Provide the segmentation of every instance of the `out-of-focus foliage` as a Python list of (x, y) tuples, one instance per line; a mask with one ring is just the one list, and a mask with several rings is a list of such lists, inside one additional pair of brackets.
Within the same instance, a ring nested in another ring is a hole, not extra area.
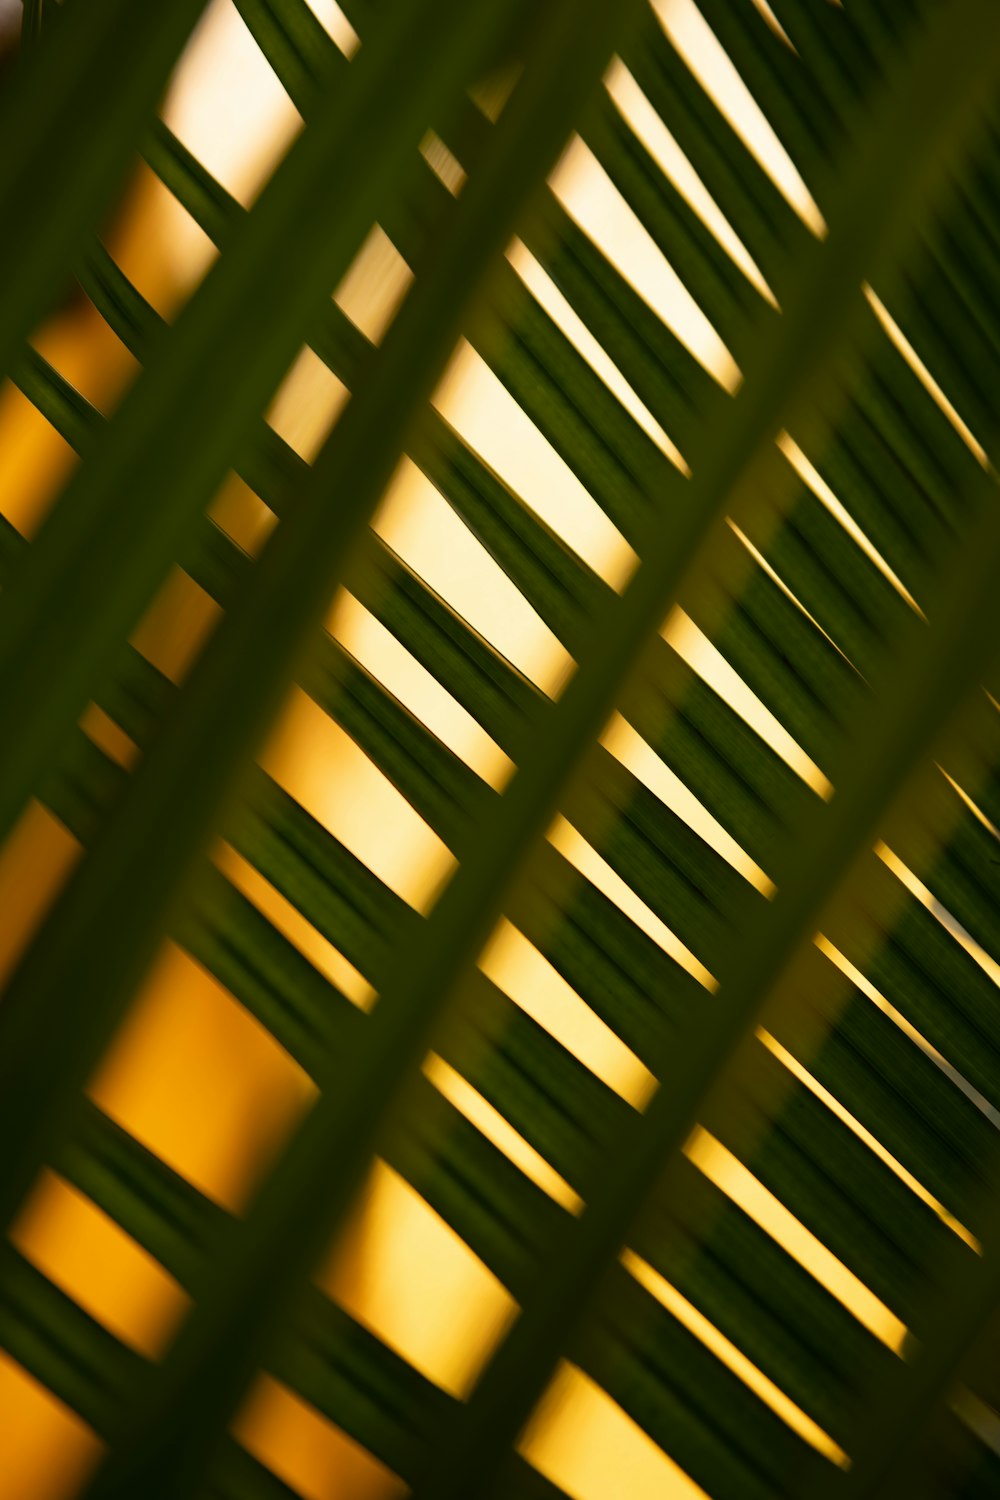
[[(379, 1462), (378, 1475), (427, 1499), (599, 1493), (555, 1459), (536, 1416), (556, 1371), (586, 1379), (714, 1500), (994, 1495), (1000, 1486), (992, 1325), (999, 1299), (1000, 921), (1000, 514), (994, 469), (1000, 363), (999, 30), (990, 0), (614, 0), (344, 1), (358, 49), (339, 46), (304, 0), (235, 0), (240, 17), (305, 123), (257, 196), (240, 202), (156, 113), (203, 1), (74, 0), (25, 8), (26, 43), (0, 91), (0, 348), (9, 386), (68, 446), (51, 508), (30, 538), (0, 514), (0, 887), (32, 879), (32, 818), (75, 850), (30, 923), (19, 913), (0, 1011), (0, 1202), (11, 1233), (0, 1267), (0, 1347), (104, 1441), (86, 1492), (100, 1497), (292, 1494), (240, 1417), (261, 1371)], [(295, 1124), (269, 1136), (242, 1200), (224, 1203), (108, 1105), (95, 1079), (166, 951), (210, 976), (308, 1077)], [(515, 1306), (469, 1379), (449, 1387), (316, 1271), (349, 1223), (376, 1158), (457, 1234)], [(159, 1357), (136, 1349), (32, 1254), (23, 1216), (42, 1172), (55, 1173), (130, 1236), (191, 1298)], [(291, 702), (399, 795), (368, 856), (276, 771), (273, 727)], [(219, 252), (186, 300), (139, 290), (108, 226), (135, 189), (137, 155)], [(403, 477), (446, 501), (460, 546), (494, 577), (492, 614), (441, 551), (439, 564), (392, 541), (378, 504)], [(45, 339), (67, 297), (137, 369), (123, 396), (94, 405)], [(547, 456), (532, 480), (507, 437), (476, 436), (443, 397), (456, 351), (505, 391), (495, 406)], [(281, 434), (274, 394), (303, 357), (351, 393), (312, 448)], [(144, 649), (140, 623), (179, 575), (213, 627), (176, 673)], [(377, 330), (349, 311), (345, 278), (378, 244), (401, 294)], [(346, 598), (405, 664), (410, 692), (334, 624)], [(392, 863), (415, 814), (440, 874), (418, 898)], [(557, 670), (533, 670), (503, 635), (504, 610), (550, 643)], [(228, 493), (254, 525), (226, 523)]]

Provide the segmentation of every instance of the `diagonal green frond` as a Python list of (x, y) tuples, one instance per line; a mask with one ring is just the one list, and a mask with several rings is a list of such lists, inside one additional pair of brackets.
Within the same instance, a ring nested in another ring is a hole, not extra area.
[[(36, 323), (68, 288), (67, 269), (108, 210), (128, 164), (135, 139), (150, 121), (171, 69), (203, 9), (205, 0), (184, 0), (147, 14), (125, 0), (97, 0), (70, 7), (40, 48), (29, 47), (30, 59), (4, 94), (0, 106), (0, 218), (5, 227), (0, 252), (0, 283), (5, 291), (0, 308), (0, 368), (6, 372)], [(29, 40), (39, 31), (41, 3), (25, 6), (25, 29)]]
[[(557, 1485), (508, 1450), (560, 1357), (716, 1500), (828, 1492), (988, 1496), (991, 1410), (1000, 1050), (995, 993), (1000, 716), (976, 680), (996, 690), (991, 584), (996, 538), (992, 400), (1000, 322), (991, 278), (1000, 232), (994, 124), (964, 149), (996, 78), (985, 13), (910, 0), (825, 7), (810, 0), (707, 0), (700, 6), (829, 224), (825, 246), (728, 117), (742, 83), (716, 94), (684, 49), (684, 7), (636, 6), (635, 30), (594, 2), (603, 27), (628, 30), (604, 87), (560, 116), (655, 264), (672, 266), (745, 374), (734, 402), (653, 310), (651, 288), (581, 223), (561, 172), (515, 219), (520, 246), (486, 278), (474, 317), (459, 317), (449, 229), (477, 213), (516, 110), (495, 127), (461, 89), (435, 86), (379, 201), (377, 219), (417, 283), (379, 350), (324, 292), (297, 331), (352, 395), (315, 473), (246, 401), (222, 459), (278, 518), (273, 538), (252, 558), (203, 513), (213, 484), (162, 532), (160, 556), (226, 612), (206, 655), (179, 689), (112, 629), (78, 686), (138, 748), (131, 773), (102, 749), (99, 713), (71, 726), (23, 784), (85, 849), (78, 869), (5, 994), (5, 1129), (25, 1175), (42, 1159), (159, 1261), (195, 1299), (186, 1330), (160, 1367), (149, 1366), (16, 1253), (0, 1266), (1, 1341), (14, 1360), (114, 1444), (100, 1488), (160, 1491), (290, 1499), (283, 1456), (214, 1437), (255, 1366), (277, 1380), (333, 1443), (338, 1429), (418, 1493), (556, 1496)], [(321, 1087), (320, 1102), (241, 1223), (78, 1093), (162, 932)], [(391, 1318), (362, 1323), (304, 1278), (375, 1152), (521, 1306), (467, 1406), (435, 1386)], [(314, 708), (459, 861), (445, 892), (422, 917), (293, 795), (258, 768), (231, 782), (292, 675)], [(548, 500), (490, 463), (426, 401), (439, 353), (461, 331), (569, 480), (643, 557), (623, 600), (535, 508)], [(423, 546), (398, 556), (363, 521), (401, 445), (451, 531), (577, 669), (555, 705), (486, 638), (499, 624)], [(406, 15), (344, 0), (363, 46), (348, 66), (305, 0), (239, 0), (238, 12), (312, 134)], [(488, 785), (409, 685), (320, 627), (320, 574), (400, 650), (514, 762)], [(153, 377), (198, 325), (197, 298), (171, 328), (102, 249), (67, 238), (64, 258), (100, 316)], [(222, 251), (218, 277), (256, 221), (164, 125), (137, 122), (126, 138)], [(658, 1091), (641, 1113), (535, 1004), (534, 986), (478, 955), (500, 910), (548, 982)], [(127, 403), (109, 424), (55, 367), (29, 348), (10, 371), (35, 409), (96, 474), (131, 423)], [(658, 115), (777, 295), (778, 311), (698, 198), (686, 199)], [(510, 2), (492, 10), (491, 58), (530, 54), (545, 18)], [(0, 577), (9, 603), (31, 589), (40, 551), (0, 525)], [(414, 144), (428, 122), (462, 169), (458, 205)], [(187, 397), (182, 392), (134, 472), (145, 504)], [(351, 1005), (335, 979), (345, 960), (379, 997), (371, 1016)], [(650, 433), (674, 440), (695, 474), (682, 479)], [(912, 348), (859, 293), (865, 275)], [(162, 493), (206, 460), (179, 454)], [(352, 547), (337, 506), (357, 500)], [(110, 524), (132, 496), (106, 494)], [(574, 344), (573, 317), (601, 346)]]
[[(60, 736), (84, 706), (95, 676), (159, 584), (186, 529), (207, 505), (242, 435), (264, 405), (410, 158), (438, 89), (447, 92), (490, 59), (492, 31), (480, 14), (452, 27), (449, 12), (402, 14), (323, 97), (323, 117), (300, 135), (237, 236), (186, 306), (171, 335), (125, 399), (88, 466), (78, 471), (38, 538), (23, 576), (4, 598), (0, 618), (0, 700), (22, 728), (16, 742), (7, 743), (3, 766), (3, 823), (8, 829), (43, 768), (51, 764)], [(371, 148), (362, 162), (349, 144), (363, 134)], [(142, 495), (144, 504), (122, 511), (121, 495)], [(198, 442), (177, 444), (177, 431), (200, 433)], [(70, 638), (59, 622), (66, 617), (77, 620)], [(92, 559), (87, 571), (76, 566), (82, 550)], [(392, 112), (383, 107), (387, 93), (396, 101)], [(210, 427), (198, 419), (210, 407)]]

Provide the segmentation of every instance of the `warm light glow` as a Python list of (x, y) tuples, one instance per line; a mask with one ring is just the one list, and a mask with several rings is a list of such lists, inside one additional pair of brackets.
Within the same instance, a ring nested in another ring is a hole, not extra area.
[(353, 1215), (316, 1278), (323, 1291), (438, 1386), (463, 1399), (469, 1394), (484, 1365), (516, 1315), (517, 1304), (500, 1282), (448, 1224), (392, 1169), (377, 1159)]
[(33, 405), (10, 381), (4, 381), (0, 388), (0, 512), (21, 535), (29, 539), (35, 534), (57, 495), (76, 467), (77, 459), (72, 449)]
[(589, 1377), (572, 1364), (561, 1365), (518, 1444), (519, 1452), (539, 1471), (574, 1500), (710, 1500), (704, 1491)]
[(250, 1454), (306, 1500), (400, 1500), (407, 1492), (407, 1486), (377, 1459), (286, 1386), (267, 1376), (261, 1376), (233, 1425), (233, 1435)]
[(319, 822), (399, 896), (419, 910), (428, 910), (455, 861), (442, 841), (345, 731), (299, 688), (292, 689), (279, 722), (259, 757), (260, 766)]
[(507, 260), (539, 304), (638, 424), (669, 459), (686, 474), (690, 472), (680, 452), (613, 362), (538, 260), (518, 238), (507, 249)]
[(530, 1179), (559, 1204), (573, 1214), (580, 1214), (584, 1205), (583, 1200), (534, 1147), (510, 1125), (503, 1115), (454, 1069), (440, 1057), (431, 1053), (423, 1064), (424, 1075), (446, 1099)]
[(543, 691), (554, 696), (561, 690), (572, 668), (572, 660), (564, 647), (479, 541), (430, 482), (409, 459), (402, 460), (371, 524), (378, 535), (413, 571), (495, 649)]
[(174, 683), (182, 682), (222, 615), (221, 607), (180, 568), (174, 568), (157, 593), (152, 603), (130, 636), (130, 644)]
[[(796, 49), (778, 19), (767, 0), (753, 0), (753, 3), (771, 29), (794, 53)], [(836, 3), (836, 0), (831, 0), (831, 3)]]
[(87, 1091), (95, 1104), (203, 1192), (234, 1212), (242, 1212), (256, 1183), (316, 1093), (312, 1082), (264, 1027), (181, 948), (166, 945)]
[(657, 1086), (655, 1078), (630, 1049), (580, 997), (544, 957), (507, 919), (501, 919), (479, 959), (479, 968), (500, 989), (608, 1085), (638, 1109), (643, 1109)]
[(875, 846), (875, 853), (892, 872), (902, 884), (955, 940), (995, 985), (1000, 985), (1000, 965), (977, 941), (943, 904), (936, 899), (926, 885), (880, 840)]
[(955, 1233), (978, 1254), (982, 1254), (982, 1248), (979, 1242), (869, 1131), (772, 1036), (764, 1030), (758, 1029), (757, 1036), (762, 1043), (804, 1087), (818, 1099), (860, 1140), (927, 1206)]
[(420, 151), (425, 160), (453, 196), (458, 196), (467, 179), (467, 175), (461, 164), (434, 130), (428, 130), (420, 145)]
[(380, 343), (413, 280), (412, 272), (395, 246), (378, 224), (372, 228), (334, 293), (334, 301), (359, 329), (375, 344)]
[(620, 1257), (624, 1267), (648, 1292), (801, 1438), (840, 1468), (848, 1468), (850, 1462), (844, 1450), (702, 1314), (647, 1262), (627, 1248)]
[(612, 754), (707, 844), (759, 891), (770, 899), (776, 886), (650, 746), (621, 715), (616, 713), (602, 736), (602, 744)]
[(996, 1411), (967, 1387), (960, 1384), (955, 1390), (950, 1401), (951, 1408), (968, 1429), (985, 1445), (1000, 1456), (1000, 1418)]
[(816, 497), (915, 612), (922, 615), (919, 605), (867, 536), (857, 524), (812, 463), (787, 433), (781, 433), (777, 441), (778, 446), (798, 475)]
[(79, 720), (79, 727), (85, 732), (92, 742), (123, 769), (130, 770), (134, 768), (139, 758), (139, 748), (135, 741), (98, 705), (90, 703)]
[(825, 236), (826, 224), (804, 181), (782, 145), (759, 105), (692, 0), (653, 0), (654, 9), (666, 34), (725, 118), (806, 225), (818, 236)]
[[(243, 206), (250, 206), (301, 125), (302, 120), (231, 0), (213, 0), (187, 46), (161, 112), (167, 125), (200, 162)], [(179, 221), (172, 233), (180, 239), (184, 231)]]
[[(9, 381), (0, 382), (0, 512), (24, 537), (32, 538), (77, 464), (76, 454), (31, 402)], [(77, 295), (32, 336), (32, 345), (59, 374), (105, 415), (112, 411), (124, 385), (135, 376), (139, 365), (89, 301)], [(105, 236), (115, 255), (127, 258), (136, 252), (136, 228), (127, 221), (110, 224)], [(134, 195), (137, 206), (155, 222), (157, 208), (152, 187), (145, 181), (137, 184)], [(164, 276), (150, 275), (150, 290), (165, 298)], [(160, 195), (167, 196), (165, 190), (157, 184)]]
[(727, 523), (733, 533), (755, 563), (759, 567), (781, 592), (851, 666), (850, 660), (835, 641), (791, 590), (765, 557), (754, 545), (736, 523), (730, 518)]
[(1000, 1112), (889, 1002), (871, 983), (866, 976), (823, 936), (819, 934), (815, 940), (816, 946), (851, 982), (855, 987), (924, 1053), (996, 1128), (1000, 1129)]
[(71, 1410), (0, 1349), (0, 1411), (3, 1415), (3, 1460), (0, 1492), (4, 1500), (68, 1500), (77, 1493), (96, 1466), (104, 1446), (93, 1431)]
[(973, 454), (984, 467), (988, 466), (989, 460), (986, 451), (976, 438), (905, 336), (899, 326), (870, 286), (865, 285), (864, 293), (886, 335)]
[(499, 791), (513, 772), (513, 763), (473, 717), (379, 620), (350, 594), (341, 589), (328, 616), (327, 629), (346, 651), (416, 718), (486, 782)]
[(215, 525), (231, 537), (242, 550), (254, 557), (258, 556), (277, 523), (277, 518), (265, 503), (235, 473), (229, 472), (208, 507), (208, 515)]
[(149, 1359), (159, 1358), (191, 1303), (189, 1298), (172, 1276), (152, 1256), (89, 1199), (61, 1177), (45, 1169), (10, 1232), (10, 1240), (23, 1256), (120, 1340)]
[(579, 873), (589, 880), (666, 953), (708, 990), (717, 989), (717, 982), (707, 969), (566, 819), (559, 815), (546, 835), (549, 841)]
[(309, 347), (304, 347), (284, 377), (266, 412), (267, 422), (305, 462), (312, 464), (350, 396), (348, 389)]
[(1000, 831), (963, 789), (942, 767), (938, 767), (942, 774), (966, 808), (980, 824), (992, 837), (1000, 842)]
[(688, 350), (724, 388), (732, 392), (740, 382), (740, 372), (724, 343), (685, 285), (598, 160), (580, 137), (574, 137), (550, 179), (550, 186), (568, 214), (598, 247)]
[(0, 911), (4, 912), (0, 926), (0, 992), (46, 916), (52, 902), (76, 865), (83, 851), (77, 839), (40, 803), (31, 801), (0, 849)]
[(472, 346), (461, 341), (433, 397), (434, 407), (467, 444), (549, 527), (601, 577), (617, 590), (622, 588), (636, 565), (637, 556), (611, 521)]
[(349, 59), (353, 57), (360, 45), (360, 38), (337, 0), (305, 0), (309, 7), (341, 52)]
[(697, 1127), (683, 1149), (690, 1161), (805, 1269), (865, 1327), (896, 1354), (901, 1354), (908, 1332), (906, 1326), (815, 1236), (719, 1141), (701, 1127)]
[(362, 974), (262, 875), (229, 844), (221, 841), (211, 856), (217, 867), (229, 880), (299, 952), (349, 1000), (363, 1010), (370, 1010), (375, 1000), (375, 990)]
[[(238, 201), (249, 207), (300, 128), (301, 118), (231, 0), (211, 0), (177, 67), (163, 107), (162, 117), (177, 137)], [(165, 225), (167, 244), (164, 249), (180, 281), (190, 287), (215, 257), (215, 249), (178, 203), (164, 190), (157, 206)], [(358, 36), (335, 0), (306, 0), (339, 49), (349, 58), (358, 49)]]
[(662, 628), (663, 637), (677, 653), (760, 737), (809, 786), (827, 801), (832, 796), (833, 788), (829, 780), (792, 737), (780, 722), (743, 681), (705, 634), (680, 607), (673, 610)]
[(745, 276), (772, 305), (776, 305), (773, 294), (752, 257), (722, 212), (686, 156), (625, 65), (616, 57), (605, 76), (604, 83), (618, 110), (669, 180)]

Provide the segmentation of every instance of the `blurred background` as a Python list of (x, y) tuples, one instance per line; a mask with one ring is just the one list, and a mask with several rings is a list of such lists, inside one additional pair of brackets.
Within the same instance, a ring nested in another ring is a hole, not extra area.
[[(213, 977), (175, 944), (167, 944), (88, 1091), (102, 1109), (218, 1203), (238, 1212), (313, 1096), (311, 1080)], [(517, 1310), (505, 1288), (398, 1174), (378, 1162), (351, 1224), (319, 1276), (327, 1293), (444, 1389), (463, 1396)], [(270, 775), (408, 903), (426, 911), (453, 865), (449, 851), (344, 731), (296, 689), (259, 760)], [(163, 101), (163, 119), (241, 204), (249, 206), (302, 122), (229, 0), (212, 0)], [(44, 1173), (11, 1236), (21, 1253), (123, 1340), (152, 1357), (164, 1348), (187, 1308), (186, 1294), (140, 1247), (61, 1177)], [(572, 667), (568, 654), (424, 476), (405, 459), (384, 496), (374, 527), (393, 550), (545, 693), (557, 694)], [(433, 403), (472, 448), (618, 590), (636, 563), (631, 549), (471, 347), (460, 345)], [(524, 1452), (578, 1500), (684, 1500), (702, 1493), (598, 1387), (566, 1366), (524, 1440)], [(582, 141), (572, 140), (550, 181), (564, 207), (721, 385), (733, 390), (741, 377), (725, 345)], [(262, 1378), (234, 1429), (245, 1446), (308, 1500), (378, 1500), (405, 1492), (399, 1480), (283, 1385)], [(116, 262), (159, 313), (170, 319), (197, 283), (216, 251), (151, 170), (139, 162), (102, 238)], [(0, 1352), (0, 1412), (6, 1434), (0, 1500), (60, 1500), (73, 1494), (96, 1459), (97, 1438), (16, 1363)], [(502, 923), (481, 961), (483, 971), (625, 1097), (641, 1105), (653, 1083), (643, 1067), (514, 928)], [(349, 592), (339, 592), (326, 625), (349, 653), (494, 787), (503, 785), (512, 765), (496, 744)], [(0, 854), (0, 982), (8, 975), (81, 852), (75, 838), (40, 804), (33, 804)], [(75, 463), (74, 454), (28, 400), (10, 383), (0, 389), (0, 512), (26, 537), (33, 536)], [(800, 178), (689, 0), (660, 0), (660, 20), (802, 219), (818, 233), (823, 220)], [(138, 367), (79, 288), (34, 335), (35, 348), (101, 412), (111, 412)], [(746, 1180), (746, 1171), (708, 1138), (692, 1147), (700, 1166), (891, 1345), (900, 1346), (906, 1330), (842, 1265)], [(614, 63), (604, 82), (617, 107), (737, 265), (767, 291), (758, 269), (623, 65)], [(219, 607), (178, 567), (132, 638), (137, 648), (173, 681), (180, 681), (217, 621)], [(220, 842), (212, 857), (243, 894), (359, 1007), (374, 1000), (368, 981), (230, 846)], [(271, 424), (304, 458), (312, 458), (348, 398), (344, 386), (305, 348), (266, 413)], [(676, 648), (809, 784), (824, 790), (823, 775), (680, 610), (664, 626)], [(356, 325), (377, 342), (410, 284), (410, 269), (376, 225), (334, 297)], [(685, 460), (521, 243), (507, 253), (520, 278), (673, 463)], [(424, 1067), (430, 1082), (554, 1197), (572, 1206), (573, 1191), (457, 1072), (432, 1055)], [(605, 745), (763, 890), (767, 878), (677, 784), (620, 718), (607, 729)], [(700, 978), (705, 974), (681, 943), (564, 823), (551, 840), (645, 931)], [(263, 544), (274, 517), (234, 474), (212, 505), (213, 519), (251, 554)], [(840, 1451), (745, 1360), (739, 1375), (835, 1462)], [(133, 765), (138, 747), (95, 706), (81, 723), (93, 740), (123, 765)], [(309, 0), (315, 15), (347, 57), (359, 40), (335, 0)], [(0, 74), (15, 66), (20, 5), (0, 0)], [(461, 191), (462, 168), (431, 135), (424, 152), (452, 191)], [(797, 449), (789, 457), (817, 494), (823, 482)], [(722, 1336), (699, 1324), (696, 1334), (727, 1358)], [(483, 95), (501, 101), (510, 79), (495, 78)], [(978, 446), (938, 390), (936, 397), (972, 446)], [(935, 385), (910, 349), (906, 353), (929, 390)]]

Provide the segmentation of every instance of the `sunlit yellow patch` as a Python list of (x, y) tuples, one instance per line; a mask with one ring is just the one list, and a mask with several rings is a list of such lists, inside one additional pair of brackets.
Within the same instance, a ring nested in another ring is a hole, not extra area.
[(803, 1267), (865, 1327), (896, 1354), (901, 1354), (908, 1331), (905, 1325), (814, 1235), (719, 1141), (701, 1127), (697, 1127), (684, 1147), (685, 1153), (695, 1166)]
[(317, 1277), (318, 1284), (336, 1302), (439, 1386), (459, 1397), (468, 1396), (483, 1366), (517, 1314), (517, 1305), (506, 1289), (452, 1228), (398, 1174), (382, 1162), (376, 1160), (354, 1214)]
[(478, 966), (487, 977), (609, 1086), (640, 1110), (645, 1106), (657, 1086), (654, 1076), (598, 1015), (579, 996), (540, 952), (507, 919), (501, 919), (480, 957)]
[[(0, 511), (22, 536), (33, 538), (77, 466), (77, 454), (28, 398), (9, 381), (0, 382)], [(78, 295), (32, 336), (32, 345), (46, 361), (105, 416), (113, 411), (122, 390), (138, 370), (138, 364), (88, 299)], [(107, 232), (110, 241), (119, 251), (128, 237), (114, 224)]]
[(653, 749), (620, 714), (615, 713), (602, 736), (602, 744), (651, 791), (754, 887), (770, 899), (775, 889), (774, 884), (738, 843), (710, 813)]
[(513, 763), (473, 717), (379, 620), (350, 594), (341, 589), (328, 616), (327, 629), (346, 651), (445, 745), (496, 790), (501, 788), (513, 772)]
[(108, 247), (118, 268), (164, 319), (171, 321), (180, 306), (218, 256), (218, 250), (208, 235), (147, 164), (141, 161), (136, 164), (135, 175), (121, 234)]
[(307, 345), (300, 352), (284, 377), (266, 411), (266, 419), (275, 432), (307, 463), (312, 463), (347, 402), (349, 395), (347, 387)]
[(642, 900), (561, 814), (549, 829), (548, 840), (573, 866), (610, 900), (668, 955), (709, 990), (717, 989), (717, 981), (700, 961)]
[(964, 790), (942, 767), (938, 767), (942, 774), (966, 808), (987, 832), (994, 838), (1000, 841), (1000, 829), (985, 815), (981, 809)]
[[(77, 464), (77, 456), (69, 444), (20, 390), (7, 380), (0, 385), (0, 511), (24, 537), (33, 538)], [(113, 410), (123, 388), (135, 374), (139, 366), (90, 301), (79, 295), (32, 335), (32, 345), (56, 371), (105, 416)], [(120, 254), (129, 236), (116, 224), (107, 231), (110, 242)]]
[(112, 760), (126, 770), (131, 770), (139, 759), (139, 746), (98, 704), (90, 703), (79, 720), (79, 726), (95, 744)]
[(817, 935), (815, 945), (851, 982), (856, 988), (923, 1052), (976, 1107), (1000, 1130), (1000, 1113), (875, 987), (859, 969), (853, 964), (823, 935)]
[(697, 360), (726, 390), (736, 390), (741, 373), (718, 333), (603, 167), (579, 136), (574, 136), (550, 179), (550, 186), (566, 211)]
[(237, 474), (230, 473), (226, 477), (209, 506), (208, 514), (211, 520), (243, 550), (253, 557), (258, 555), (277, 522), (277, 517)]
[(864, 293), (886, 335), (981, 465), (985, 467), (990, 463), (986, 451), (973, 434), (898, 325), (871, 287), (865, 284)]
[(424, 1075), (449, 1102), (517, 1166), (532, 1181), (569, 1212), (579, 1214), (583, 1208), (583, 1200), (566, 1181), (527, 1140), (512, 1127), (504, 1116), (452, 1067), (436, 1054), (431, 1053), (423, 1064)]
[(795, 53), (796, 50), (787, 33), (781, 24), (767, 0), (753, 0), (753, 3), (774, 33)]
[(261, 1376), (232, 1426), (233, 1436), (254, 1457), (305, 1500), (400, 1500), (407, 1492), (407, 1486), (375, 1457), (286, 1386), (267, 1376)]
[(12, 1242), (20, 1253), (120, 1340), (150, 1359), (161, 1355), (191, 1301), (171, 1275), (109, 1216), (63, 1178), (45, 1169), (9, 1233)]
[(850, 1460), (844, 1450), (699, 1311), (644, 1259), (627, 1249), (621, 1255), (622, 1264), (645, 1289), (802, 1439), (842, 1469), (849, 1467)]
[(818, 236), (825, 236), (826, 225), (815, 201), (757, 102), (692, 0), (653, 0), (654, 9), (666, 34), (731, 126), (806, 225)]
[(100, 1108), (208, 1196), (236, 1212), (242, 1211), (255, 1184), (315, 1095), (314, 1084), (278, 1043), (211, 975), (174, 944), (166, 945), (87, 1091)]
[(977, 941), (943, 904), (938, 901), (920, 879), (880, 840), (875, 846), (875, 852), (903, 885), (957, 942), (995, 985), (1000, 985), (1000, 965)]
[(621, 589), (636, 565), (636, 555), (622, 535), (479, 354), (465, 340), (461, 340), (433, 396), (433, 404), (447, 422), (497, 475), (612, 588)]
[(755, 262), (684, 153), (623, 62), (615, 57), (605, 76), (604, 83), (616, 107), (676, 189), (751, 283), (772, 305), (776, 305), (773, 294)]
[(49, 511), (55, 498), (75, 467), (78, 460), (72, 449), (19, 389), (8, 381), (0, 385), (0, 512), (23, 537), (31, 538)]
[[(185, 49), (163, 106), (163, 117), (168, 126), (209, 172), (246, 207), (251, 204), (301, 125), (301, 118), (231, 0), (213, 0)], [(183, 228), (170, 226), (180, 238)]]
[(4, 914), (0, 925), (0, 991), (6, 983), (82, 854), (82, 845), (41, 803), (31, 801), (0, 848), (0, 910)]
[(662, 629), (663, 637), (677, 653), (760, 737), (808, 785), (826, 800), (832, 795), (832, 784), (820, 769), (802, 749), (779, 721), (743, 681), (708, 638), (685, 612), (677, 606), (670, 614)]
[(572, 1364), (561, 1365), (518, 1444), (518, 1451), (542, 1474), (574, 1500), (710, 1500), (704, 1491), (589, 1377)]
[(4, 1500), (67, 1500), (77, 1494), (101, 1456), (103, 1444), (85, 1422), (4, 1352), (0, 1350), (0, 1410), (3, 1428), (3, 1447), (0, 1493)]
[(729, 519), (727, 523), (733, 533), (755, 563), (783, 594), (846, 661), (850, 660), (834, 640), (774, 569), (763, 554), (759, 551), (735, 522)]
[(354, 1004), (368, 1011), (375, 1001), (375, 990), (359, 971), (251, 864), (228, 843), (219, 842), (211, 857), (218, 868), (230, 881), (305, 958)]
[(562, 644), (444, 498), (409, 459), (401, 461), (373, 520), (373, 529), (394, 552), (489, 643), (543, 691), (557, 696), (572, 668), (572, 660)]
[(757, 1037), (792, 1075), (818, 1099), (859, 1139), (924, 1203), (955, 1233), (979, 1255), (983, 1252), (979, 1242), (859, 1121), (772, 1036), (764, 1030), (758, 1028)]
[(360, 38), (337, 0), (305, 0), (309, 7), (342, 53), (349, 59), (353, 57), (360, 45)]
[(334, 299), (340, 308), (373, 343), (380, 343), (413, 280), (413, 273), (385, 232), (376, 223), (369, 233), (334, 293)]
[(520, 240), (515, 238), (507, 249), (507, 259), (527, 288), (580, 354), (639, 425), (667, 457), (686, 474), (690, 472), (679, 450), (641, 400), (541, 264)]
[(174, 567), (129, 638), (136, 650), (173, 682), (181, 683), (220, 619), (222, 610), (215, 600), (183, 570)]
[(422, 911), (428, 908), (456, 862), (446, 846), (354, 741), (298, 687), (292, 689), (279, 721), (258, 759), (263, 769), (329, 831), (405, 901)]
[(922, 615), (919, 605), (879, 551), (857, 524), (812, 463), (787, 433), (781, 433), (777, 440), (778, 446), (798, 475), (816, 497), (915, 612)]
[[(231, 0), (212, 0), (182, 55), (164, 102), (163, 117), (168, 126), (220, 183), (247, 207), (252, 203), (300, 127), (302, 120)], [(180, 277), (190, 284), (202, 274), (216, 253), (209, 241), (174, 200), (174, 212), (165, 214), (170, 256)], [(358, 47), (358, 36), (335, 0), (307, 0), (311, 8), (341, 51), (349, 58)]]
[(434, 130), (429, 130), (420, 144), (420, 152), (431, 168), (453, 196), (457, 196), (467, 180), (467, 173), (447, 146)]

